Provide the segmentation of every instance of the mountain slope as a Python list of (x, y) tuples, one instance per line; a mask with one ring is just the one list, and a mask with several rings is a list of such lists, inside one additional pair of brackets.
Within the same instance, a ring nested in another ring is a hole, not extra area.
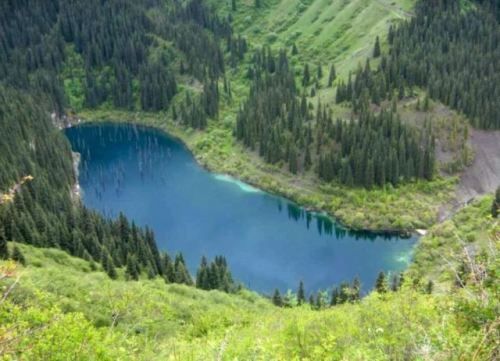
[(221, 14), (231, 14), (234, 19), (233, 25), (236, 31), (240, 32), (247, 36), (251, 45), (270, 45), (276, 49), (281, 47), (291, 49), (293, 43), (298, 47), (300, 60), (326, 64), (334, 63), (337, 67), (340, 75), (346, 76), (349, 70), (354, 70), (358, 63), (364, 63), (365, 57), (370, 57), (376, 36), (385, 37), (390, 24), (397, 20), (404, 19), (411, 15), (411, 10), (415, 2), (414, 0), (402, 0), (394, 1), (384, 0), (370, 1), (366, 0), (342, 1), (321, 0), (317, 1), (279, 0), (261, 1), (261, 8), (256, 8), (253, 1), (236, 1), (236, 12), (231, 11), (231, 2), (224, 3), (212, 2)]
[[(489, 237), (500, 232), (498, 224), (488, 214), (491, 197), (456, 216), (459, 229), (475, 234), (477, 238), (466, 241), (484, 251), (471, 255), (474, 265), (487, 271), (481, 276), (467, 269), (460, 276), (465, 288), (449, 287), (455, 281), (430, 270), (440, 262), (434, 258), (430, 263), (422, 263), (422, 256), (430, 251), (445, 255), (459, 267), (463, 246), (453, 239), (446, 226), (436, 226), (431, 235), (422, 242), (416, 266), (407, 276), (419, 269), (419, 278), (408, 278), (398, 292), (372, 293), (360, 302), (316, 309), (306, 305), (290, 308), (278, 308), (262, 297), (244, 290), (232, 295), (214, 291), (207, 292), (181, 285), (167, 285), (160, 279), (131, 282), (109, 279), (102, 271), (86, 261), (72, 257), (58, 250), (19, 245), (26, 258), (26, 267), (0, 260), (0, 283), (4, 297), (0, 304), (0, 352), (8, 357), (17, 355), (29, 360), (50, 356), (51, 360), (123, 359), (142, 360), (252, 360), (256, 359), (275, 360), (305, 359), (324, 360), (377, 360), (412, 359), (447, 360), (491, 360), (499, 353), (495, 341), (498, 335), (498, 284), (492, 282), (498, 269), (498, 243), (492, 248), (484, 247)], [(428, 294), (427, 276), (436, 281), (435, 293)], [(477, 218), (481, 221), (487, 233), (477, 233)], [(453, 266), (444, 268), (446, 274), (453, 276)], [(436, 247), (440, 244), (450, 250), (445, 252)], [(54, 336), (58, 343), (50, 341)]]

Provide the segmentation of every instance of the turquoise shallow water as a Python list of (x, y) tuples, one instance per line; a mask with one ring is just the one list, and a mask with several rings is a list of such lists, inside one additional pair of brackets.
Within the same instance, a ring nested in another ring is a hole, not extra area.
[(74, 150), (81, 153), (80, 180), (85, 204), (109, 216), (116, 216), (120, 211), (141, 225), (149, 225), (155, 232), (159, 247), (173, 254), (182, 250), (190, 269), (194, 273), (203, 254), (210, 257), (221, 254), (227, 258), (235, 278), (247, 286), (261, 292), (269, 293), (275, 288), (295, 290), (301, 278), (309, 292), (328, 288), (345, 280), (351, 280), (356, 276), (360, 278), (365, 292), (371, 288), (379, 271), (400, 271), (408, 265), (416, 237), (402, 239), (398, 236), (378, 235), (367, 232), (350, 232), (325, 216), (309, 212), (284, 198), (266, 193), (226, 175), (213, 174), (200, 167), (186, 148), (178, 141), (155, 130), (133, 126), (132, 125), (87, 125), (67, 129), (66, 134)]

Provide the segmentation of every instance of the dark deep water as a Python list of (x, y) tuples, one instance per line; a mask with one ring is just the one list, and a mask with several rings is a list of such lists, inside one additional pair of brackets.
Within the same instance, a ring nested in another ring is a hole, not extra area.
[(173, 254), (182, 251), (193, 275), (203, 254), (210, 257), (221, 254), (227, 257), (234, 278), (255, 290), (269, 293), (275, 288), (296, 290), (299, 280), (303, 280), (307, 291), (329, 288), (333, 285), (359, 276), (365, 292), (371, 288), (379, 271), (399, 271), (407, 267), (416, 238), (404, 239), (394, 236), (379, 236), (366, 232), (350, 232), (324, 216), (309, 212), (285, 199), (261, 191), (227, 176), (210, 173), (198, 166), (191, 154), (180, 142), (158, 131), (134, 126), (109, 125), (87, 125), (67, 129), (66, 134), (72, 145), (73, 150), (81, 153), (80, 180), (85, 205), (114, 217), (121, 211), (140, 225), (149, 225), (155, 232), (159, 248)]

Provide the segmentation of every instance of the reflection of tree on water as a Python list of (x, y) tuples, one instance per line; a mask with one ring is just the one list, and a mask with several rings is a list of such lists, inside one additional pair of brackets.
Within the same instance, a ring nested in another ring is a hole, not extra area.
[[(369, 240), (373, 241), (379, 237), (385, 240), (393, 240), (394, 235), (387, 232), (385, 233), (378, 233), (348, 229), (336, 222), (326, 215), (309, 211), (293, 203), (288, 202), (287, 205), (287, 212), (288, 218), (298, 222), (304, 219), (307, 229), (310, 229), (311, 223), (314, 219), (316, 222), (316, 226), (318, 234), (331, 236), (334, 235), (336, 239), (342, 239), (347, 236), (356, 240)], [(278, 198), (278, 210), (282, 212), (282, 200)]]
[[(171, 149), (160, 142), (155, 133), (140, 134), (136, 126), (117, 126), (115, 127), (107, 127), (105, 133), (101, 127), (95, 127), (85, 129), (92, 134), (77, 135), (73, 142), (73, 146), (82, 156), (80, 177), (87, 185), (87, 191), (92, 191), (98, 200), (102, 200), (103, 194), (107, 191), (114, 191), (117, 196), (121, 195), (126, 182), (126, 177), (136, 172), (130, 171), (131, 166), (135, 167), (142, 181), (152, 182), (159, 173), (160, 177), (155, 180), (164, 186), (167, 182), (163, 175), (168, 165), (168, 160), (172, 156)], [(124, 151), (128, 148), (127, 162), (122, 160), (110, 162), (105, 156), (117, 151)], [(91, 163), (91, 151), (100, 159)], [(92, 169), (89, 169), (89, 164), (92, 164)]]
[[(104, 193), (114, 191), (117, 197), (122, 195), (128, 178), (138, 174), (142, 182), (156, 182), (155, 186), (168, 186), (165, 176), (172, 156), (171, 149), (163, 142), (156, 131), (139, 131), (138, 127), (118, 125), (113, 127), (96, 127), (86, 128), (84, 132), (76, 132), (72, 142), (74, 150), (81, 154), (80, 175), (82, 182), (86, 184), (85, 192), (93, 192), (97, 200), (102, 201)], [(281, 213), (285, 202), (286, 204), (288, 218), (298, 222), (304, 221), (306, 228), (310, 229), (312, 222), (315, 221), (318, 234), (329, 236), (333, 235), (338, 239), (342, 239), (348, 236), (357, 240), (373, 240), (380, 236), (391, 241), (393, 235), (387, 234), (376, 234), (371, 232), (348, 230), (344, 227), (325, 215), (309, 211), (280, 197), (277, 197), (277, 208)], [(122, 156), (117, 160), (112, 158), (114, 152), (127, 152), (125, 161)], [(92, 162), (92, 169), (88, 169), (91, 159), (91, 151), (97, 159)]]

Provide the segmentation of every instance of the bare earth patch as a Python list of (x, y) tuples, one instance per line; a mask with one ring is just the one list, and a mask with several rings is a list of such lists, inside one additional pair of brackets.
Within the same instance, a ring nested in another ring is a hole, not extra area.
[(486, 193), (493, 192), (500, 184), (500, 131), (472, 130), (470, 141), (475, 153), (475, 157), (471, 166), (466, 169), (461, 175), (459, 184), (457, 188), (457, 201), (461, 203), (467, 202), (473, 198)]
[(439, 212), (439, 220), (442, 221), (450, 217), (460, 209), (479, 196), (494, 192), (497, 187), (500, 186), (500, 131), (472, 130), (469, 142), (474, 151), (475, 155), (473, 163), (462, 172), (459, 183), (456, 189), (455, 199), (449, 204), (443, 205)]

